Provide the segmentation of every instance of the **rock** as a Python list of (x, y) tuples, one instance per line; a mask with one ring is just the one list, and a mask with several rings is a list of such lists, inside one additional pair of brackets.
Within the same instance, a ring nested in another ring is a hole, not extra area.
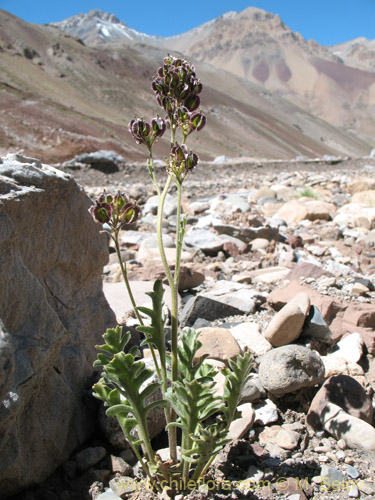
[[(113, 283), (107, 282), (103, 282), (103, 290), (107, 301), (116, 316), (119, 323), (128, 311), (132, 310), (132, 305), (124, 282)], [(137, 306), (151, 306), (151, 298), (146, 294), (153, 290), (154, 283), (150, 281), (130, 281), (129, 283)], [(163, 285), (165, 291), (163, 298), (165, 304), (171, 309), (171, 300), (170, 287), (167, 285)]]
[(228, 438), (233, 440), (240, 439), (250, 430), (254, 422), (255, 417), (255, 413), (253, 407), (251, 403), (245, 403), (238, 406), (238, 409), (241, 413), (241, 417), (237, 419), (233, 420), (229, 428)]
[(364, 342), (360, 334), (356, 332), (348, 335), (338, 342), (336, 346), (336, 350), (330, 354), (331, 356), (335, 356), (343, 358), (350, 363), (357, 363), (361, 359), (363, 352), (363, 348)]
[(364, 191), (355, 193), (352, 197), (352, 202), (355, 203), (362, 203), (367, 206), (370, 207), (375, 207), (375, 190), (368, 190)]
[(233, 336), (239, 344), (242, 349), (249, 348), (255, 356), (259, 356), (264, 354), (268, 351), (272, 349), (272, 345), (267, 341), (259, 331), (259, 326), (255, 323), (249, 323), (241, 323), (230, 329), (230, 331)]
[(2, 401), (7, 393), (8, 393), (15, 369), (14, 354), (10, 335), (6, 331), (0, 318), (0, 401)]
[(132, 475), (133, 471), (132, 467), (122, 458), (114, 455), (111, 455), (111, 464), (112, 472), (114, 473), (118, 473), (121, 475), (125, 476)]
[(276, 314), (269, 324), (264, 334), (265, 338), (275, 347), (277, 347), (291, 343), (300, 336), (305, 319), (310, 307), (310, 300), (308, 295), (302, 292), (296, 296)]
[(152, 233), (154, 234), (133, 230), (126, 230), (128, 231), (123, 231), (121, 235), (121, 242), (127, 246), (136, 245), (140, 245), (143, 240), (147, 239), (151, 236), (155, 236), (156, 238), (156, 233)]
[(96, 496), (96, 500), (120, 500), (121, 498), (121, 497), (117, 495), (109, 488), (106, 489), (106, 490), (97, 497)]
[(291, 450), (297, 448), (300, 438), (301, 437), (299, 433), (295, 431), (291, 430), (281, 429), (277, 434), (276, 436), (275, 443), (279, 446), (284, 449)]
[(303, 346), (295, 345), (289, 345), (276, 348), (263, 355), (260, 359), (259, 368), (259, 374), (263, 387), (274, 396), (278, 397), (305, 387), (311, 387), (323, 381), (324, 379), (324, 366), (318, 354)]
[(275, 199), (277, 195), (275, 191), (267, 186), (263, 186), (263, 187), (256, 191), (251, 197), (251, 201), (256, 202), (262, 198), (266, 198)]
[[(173, 215), (176, 215), (177, 211), (177, 198), (167, 193), (164, 204), (163, 211), (165, 217), (169, 217)], [(142, 210), (143, 215), (150, 214), (156, 215), (158, 210), (159, 203), (159, 199), (158, 195), (154, 195), (147, 200)]]
[(328, 403), (326, 406), (322, 416), (322, 423), (324, 429), (337, 439), (344, 439), (348, 447), (354, 449), (360, 449), (366, 451), (375, 451), (375, 428), (363, 420), (350, 415), (338, 406), (332, 403)]
[(313, 278), (317, 279), (323, 276), (333, 276), (333, 275), (321, 267), (308, 262), (302, 262), (302, 263), (295, 265), (286, 277), (290, 281), (296, 280), (300, 278)]
[(307, 478), (291, 477), (287, 477), (281, 478), (276, 482), (276, 488), (281, 495), (289, 500), (308, 500), (303, 490), (309, 490), (309, 483)]
[(278, 228), (269, 226), (263, 227), (239, 227), (232, 225), (228, 225), (220, 223), (214, 223), (213, 226), (219, 235), (225, 234), (233, 237), (237, 238), (245, 243), (251, 243), (254, 239), (259, 238), (267, 239), (269, 241), (275, 240), (276, 241), (283, 241), (285, 238), (279, 233)]
[(240, 212), (245, 213), (250, 210), (250, 206), (247, 202), (244, 197), (237, 194), (229, 194), (223, 200), (220, 196), (212, 200), (210, 210), (221, 215), (225, 215), (229, 213)]
[(125, 162), (124, 158), (120, 155), (113, 151), (104, 150), (100, 150), (95, 152), (82, 154), (62, 164), (63, 168), (69, 167), (73, 167), (83, 165), (88, 165), (89, 167), (97, 169), (106, 173), (111, 173), (115, 172), (119, 170), (119, 166), (124, 164)]
[(230, 331), (224, 328), (218, 328), (208, 327), (200, 329), (200, 333), (198, 338), (202, 345), (198, 350), (194, 358), (196, 363), (202, 356), (206, 355), (210, 358), (227, 363), (229, 359), (235, 359), (237, 355), (242, 353), (240, 346), (234, 338)]
[(94, 466), (103, 459), (106, 455), (106, 449), (103, 447), (90, 447), (81, 451), (76, 455), (75, 459), (77, 466), (80, 471), (84, 471)]
[(346, 471), (347, 475), (353, 479), (358, 479), (360, 476), (360, 474), (358, 470), (354, 467), (350, 465), (346, 465)]
[(332, 343), (332, 332), (323, 318), (319, 310), (316, 306), (312, 305), (307, 316), (300, 336), (303, 337), (307, 337), (317, 339), (327, 343)]
[(366, 384), (365, 380), (366, 378), (362, 367), (356, 363), (347, 362), (345, 359), (338, 356), (334, 356), (330, 354), (326, 356), (321, 356), (321, 358), (325, 367), (325, 376), (328, 380), (328, 378), (334, 375), (348, 375), (354, 378), (363, 385)]
[(305, 219), (313, 221), (316, 220), (324, 220), (328, 221), (332, 219), (336, 211), (335, 205), (326, 202), (305, 197), (304, 197), (286, 202), (278, 211), (275, 216), (277, 218), (284, 219), (288, 224), (299, 222)]
[(321, 484), (324, 485), (325, 489), (332, 490), (337, 490), (341, 488), (343, 483), (344, 479), (342, 472), (332, 467), (325, 465), (321, 466), (320, 476), (322, 481)]
[(274, 283), (274, 282), (285, 278), (289, 274), (290, 270), (289, 268), (282, 266), (273, 266), (265, 268), (250, 271), (246, 274), (250, 277), (252, 282), (257, 283)]
[(266, 250), (269, 245), (269, 240), (264, 238), (255, 238), (255, 239), (251, 241), (251, 251), (255, 252), (259, 250)]
[(113, 498), (126, 498), (130, 494), (137, 490), (139, 487), (136, 480), (127, 476), (117, 476), (109, 481), (110, 490), (114, 493), (115, 497)]
[(92, 363), (96, 357), (95, 345), (100, 343), (105, 329), (115, 324), (115, 318), (102, 292), (102, 270), (108, 259), (108, 240), (88, 212), (91, 202), (71, 176), (35, 160), (16, 155), (9, 155), (2, 158), (0, 182), (4, 194), (0, 195), (0, 278), (3, 285), (0, 290), (0, 317), (8, 335), (1, 335), (0, 358), (2, 363), (5, 357), (9, 371), (7, 377), (2, 378), (0, 408), (0, 486), (2, 495), (7, 496), (33, 484), (43, 482), (58, 466), (68, 459), (71, 452), (85, 441), (93, 429), (95, 416), (84, 398), (84, 390), (90, 388), (93, 371)]
[(197, 287), (203, 283), (205, 279), (205, 277), (203, 273), (197, 270), (192, 267), (185, 266), (181, 266), (180, 268), (179, 283), (178, 288), (180, 292), (184, 290), (189, 290)]
[(257, 401), (266, 397), (266, 393), (261, 383), (260, 378), (257, 374), (251, 374), (244, 386), (241, 395), (241, 403), (249, 402), (253, 402)]
[[(355, 224), (366, 227), (369, 229), (373, 229), (375, 226), (375, 206), (367, 206), (362, 203), (348, 203), (339, 208), (336, 215), (333, 220), (334, 223), (340, 226), (352, 227), (354, 221), (359, 221)], [(366, 222), (360, 222), (363, 218)]]
[(311, 403), (306, 419), (307, 424), (315, 429), (321, 429), (327, 405), (333, 403), (341, 408), (350, 415), (363, 420), (369, 424), (372, 422), (373, 410), (370, 398), (362, 386), (352, 377), (345, 375), (336, 375), (327, 379), (316, 394)]
[(203, 251), (206, 255), (216, 255), (222, 249), (224, 244), (223, 240), (216, 235), (212, 232), (208, 230), (202, 229), (198, 229), (194, 230), (191, 230), (187, 232), (184, 239), (184, 243), (188, 246), (192, 247), (196, 247)]
[(267, 399), (258, 403), (254, 404), (255, 416), (254, 424), (261, 425), (265, 426), (271, 423), (277, 422), (278, 418), (278, 412), (276, 406), (271, 400)]
[(235, 315), (249, 314), (255, 312), (256, 308), (265, 301), (265, 297), (244, 284), (221, 280), (209, 291), (191, 298), (185, 305), (180, 316), (180, 321), (182, 326), (191, 326), (199, 318), (211, 321), (224, 317)]

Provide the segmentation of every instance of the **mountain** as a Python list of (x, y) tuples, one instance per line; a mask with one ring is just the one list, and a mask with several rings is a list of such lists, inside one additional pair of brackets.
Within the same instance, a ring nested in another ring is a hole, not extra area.
[(360, 37), (350, 41), (328, 47), (331, 53), (339, 57), (344, 63), (364, 70), (375, 71), (375, 40), (369, 40), (364, 37)]
[[(230, 12), (180, 35), (166, 38), (156, 37), (148, 37), (137, 32), (131, 34), (131, 40), (139, 39), (143, 36), (143, 42), (173, 51), (178, 50), (195, 60), (208, 63), (257, 84), (302, 107), (311, 113), (337, 126), (373, 139), (375, 132), (375, 92), (374, 41), (344, 45), (349, 48), (331, 47), (324, 47), (312, 40), (307, 41), (299, 34), (294, 32), (283, 23), (279, 16), (254, 7), (250, 7), (241, 12)], [(55, 24), (75, 36), (80, 36), (85, 43), (90, 44), (93, 37), (97, 46), (101, 44), (128, 45), (130, 41), (129, 35), (118, 36), (119, 31), (114, 29), (120, 25), (117, 20), (110, 30), (109, 24), (105, 24), (107, 37), (103, 35), (103, 18), (108, 15), (95, 11), (97, 25), (93, 28), (92, 15), (80, 16), (79, 30), (74, 23), (74, 18), (70, 18), (68, 26), (61, 23)], [(94, 37), (92, 29), (97, 32)]]
[(66, 19), (60, 22), (53, 22), (50, 25), (58, 28), (80, 39), (87, 45), (92, 46), (104, 45), (110, 43), (133, 41), (146, 41), (158, 43), (158, 37), (148, 35), (129, 28), (126, 24), (119, 20), (115, 15), (95, 9), (90, 11), (86, 14), (83, 13)]
[[(137, 146), (127, 130), (129, 121), (135, 115), (150, 118), (160, 112), (151, 89), (151, 79), (166, 54), (165, 48), (152, 46), (141, 39), (128, 39), (128, 44), (89, 47), (80, 40), (53, 26), (29, 24), (6, 12), (0, 10), (0, 154), (19, 151), (47, 162), (65, 161), (75, 155), (100, 149), (111, 149), (121, 154), (128, 160), (144, 160), (146, 153), (143, 147)], [(297, 106), (244, 79), (206, 63), (196, 62), (197, 72), (203, 82), (202, 107), (207, 115), (208, 123), (203, 132), (192, 137), (191, 146), (204, 159), (213, 159), (221, 154), (231, 157), (248, 156), (259, 158), (293, 158), (298, 155), (317, 157), (326, 154), (364, 156), (374, 147), (368, 142), (335, 127), (313, 116)], [(163, 158), (169, 149), (166, 136), (156, 146), (155, 157)]]

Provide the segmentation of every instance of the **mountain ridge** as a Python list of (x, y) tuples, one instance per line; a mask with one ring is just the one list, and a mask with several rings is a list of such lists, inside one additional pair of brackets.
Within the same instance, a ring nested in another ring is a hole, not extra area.
[[(220, 69), (224, 69), (261, 86), (300, 106), (311, 113), (335, 125), (368, 138), (375, 137), (375, 43), (362, 41), (353, 43), (347, 42), (343, 46), (323, 47), (313, 40), (305, 40), (302, 35), (291, 30), (277, 15), (255, 7), (249, 7), (240, 12), (232, 11), (181, 34), (168, 37), (159, 37), (142, 35), (137, 32), (137, 40), (116, 39), (97, 35), (93, 42), (93, 32), (83, 37), (84, 42), (98, 47), (102, 44), (116, 48), (130, 45), (140, 40), (147, 45), (162, 47), (169, 51), (178, 50), (188, 57), (197, 61), (210, 63)], [(76, 35), (75, 30), (70, 30), (70, 34)]]
[[(128, 132), (128, 123), (136, 115), (150, 119), (162, 110), (156, 105), (151, 86), (151, 80), (166, 54), (165, 48), (152, 46), (136, 39), (121, 47), (89, 47), (76, 38), (52, 26), (29, 24), (4, 11), (0, 11), (0, 63), (2, 70), (0, 81), (0, 154), (20, 152), (47, 162), (65, 161), (75, 155), (100, 149), (112, 149), (130, 161), (142, 161), (146, 152), (136, 145)], [(338, 129), (261, 87), (205, 62), (193, 61), (204, 86), (202, 97), (202, 107), (208, 118), (208, 123), (203, 133), (192, 137), (191, 146), (204, 159), (211, 160), (218, 156), (292, 159), (300, 155), (311, 158), (325, 155), (364, 156), (374, 147), (367, 141)], [(163, 159), (168, 150), (168, 140), (164, 137), (155, 147), (155, 157)]]

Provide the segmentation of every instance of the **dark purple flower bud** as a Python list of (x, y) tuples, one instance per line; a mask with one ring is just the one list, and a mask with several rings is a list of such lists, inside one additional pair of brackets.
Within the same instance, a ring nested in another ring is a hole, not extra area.
[(165, 78), (165, 83), (171, 88), (172, 88), (176, 87), (179, 81), (179, 78), (177, 73), (173, 71), (170, 71), (166, 73)]
[(163, 94), (167, 94), (168, 90), (168, 88), (163, 78), (156, 77), (152, 82), (152, 86), (151, 84), (152, 90), (156, 93)]
[(199, 161), (199, 157), (196, 153), (190, 152), (187, 157), (186, 159), (185, 166), (187, 170), (191, 170), (197, 165)]
[(192, 130), (195, 130), (200, 131), (205, 126), (206, 122), (206, 117), (203, 113), (195, 111), (195, 112), (191, 114), (189, 123)]
[(96, 200), (96, 204), (90, 207), (89, 210), (90, 214), (91, 214), (95, 221), (102, 224), (107, 223), (110, 221), (112, 213), (112, 208), (110, 204), (108, 203), (100, 203)]
[(166, 125), (165, 121), (161, 118), (160, 117), (156, 117), (151, 120), (151, 125), (154, 137), (162, 137), (166, 129)]
[(146, 144), (150, 142), (151, 136), (151, 127), (149, 123), (140, 118), (132, 119), (129, 125), (129, 130), (134, 138), (138, 144), (144, 143)]
[(184, 161), (186, 156), (188, 152), (187, 146), (185, 144), (179, 145), (177, 144), (172, 148), (171, 152), (174, 162), (175, 160), (176, 165), (180, 165), (182, 161)]
[(119, 215), (119, 219), (122, 225), (130, 224), (134, 222), (139, 218), (141, 213), (140, 208), (136, 203), (128, 202), (128, 203), (124, 205)]
[(112, 195), (105, 192), (101, 194), (98, 200), (99, 203), (107, 203), (111, 204), (113, 200), (113, 196)]
[(185, 83), (183, 82), (177, 87), (176, 92), (180, 99), (183, 100), (187, 98), (190, 94), (191, 92), (189, 86)]
[(200, 99), (198, 95), (191, 94), (184, 102), (184, 104), (190, 112), (194, 111), (199, 107), (200, 103)]
[(180, 106), (177, 110), (177, 115), (178, 119), (182, 122), (184, 122), (188, 119), (189, 115), (189, 113), (188, 109), (184, 106)]
[(122, 208), (129, 200), (126, 194), (124, 193), (118, 193), (114, 198), (113, 204), (115, 208), (118, 211), (122, 209)]
[(162, 105), (166, 112), (169, 114), (173, 113), (175, 110), (175, 102), (172, 98), (168, 97), (164, 97), (162, 100)]
[(196, 81), (193, 86), (193, 88), (192, 90), (195, 95), (197, 95), (201, 93), (203, 89), (203, 86), (201, 82), (197, 81)]

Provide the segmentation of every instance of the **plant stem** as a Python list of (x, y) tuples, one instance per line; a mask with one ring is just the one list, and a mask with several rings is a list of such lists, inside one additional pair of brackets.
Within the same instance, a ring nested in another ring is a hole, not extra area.
[[(114, 231), (114, 236), (111, 236), (115, 244), (116, 251), (121, 270), (127, 290), (130, 299), (132, 304), (133, 309), (138, 320), (141, 326), (145, 325), (137, 309), (135, 301), (130, 285), (127, 274), (126, 263), (127, 262), (123, 262), (121, 255), (118, 238), (119, 232), (118, 230)], [(159, 380), (162, 380), (161, 373), (158, 362), (156, 357), (155, 350), (151, 343), (149, 343), (151, 353), (155, 367)]]

